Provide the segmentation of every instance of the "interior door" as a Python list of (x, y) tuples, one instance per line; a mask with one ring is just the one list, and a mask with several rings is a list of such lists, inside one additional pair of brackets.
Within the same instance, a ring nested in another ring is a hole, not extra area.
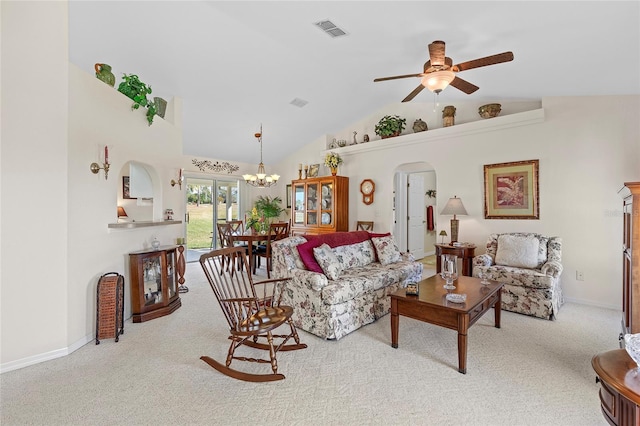
[(416, 259), (422, 259), (424, 255), (425, 215), (424, 194), (425, 194), (424, 185), (424, 176), (421, 174), (413, 173), (408, 175), (407, 200), (407, 208), (408, 214), (407, 231), (408, 251), (412, 253)]

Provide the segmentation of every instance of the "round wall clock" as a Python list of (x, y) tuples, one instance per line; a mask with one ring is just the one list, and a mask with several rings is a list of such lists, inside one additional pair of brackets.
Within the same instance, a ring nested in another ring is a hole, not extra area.
[(363, 198), (363, 203), (368, 205), (373, 203), (374, 199), (375, 183), (370, 179), (364, 179), (360, 185), (360, 190), (362, 194)]

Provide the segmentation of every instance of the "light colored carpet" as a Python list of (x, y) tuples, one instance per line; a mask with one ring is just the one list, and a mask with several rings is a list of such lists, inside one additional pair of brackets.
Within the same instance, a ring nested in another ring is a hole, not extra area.
[[(223, 362), (228, 347), (227, 332), (219, 308), (197, 262), (187, 266), (187, 284), (191, 291), (182, 295), (182, 307), (169, 316), (138, 324), (127, 323), (119, 343), (107, 338), (98, 345), (89, 343), (69, 356), (1, 375), (1, 425), (176, 425), (235, 424), (306, 425), (436, 425), (607, 425), (600, 411), (597, 383), (590, 362), (594, 354), (617, 348), (620, 312), (573, 304), (564, 304), (555, 322), (504, 312), (501, 330), (493, 327), (493, 311), (488, 312), (469, 331), (467, 375), (457, 373), (457, 337), (454, 331), (400, 317), (399, 349), (390, 347), (390, 320), (388, 315), (338, 341), (325, 341), (301, 330), (300, 334), (308, 349), (278, 354), (279, 370), (287, 378), (279, 382), (257, 384), (237, 381), (217, 372), (198, 358), (205, 353)], [(248, 365), (265, 373), (269, 365)], [(246, 366), (238, 361), (231, 365)]]

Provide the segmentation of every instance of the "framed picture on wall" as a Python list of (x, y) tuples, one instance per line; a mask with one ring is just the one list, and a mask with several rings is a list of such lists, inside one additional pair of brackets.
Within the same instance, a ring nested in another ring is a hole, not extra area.
[(528, 160), (524, 161), (484, 165), (484, 172), (485, 197), (484, 214), (485, 219), (539, 219), (539, 191), (538, 187), (539, 169), (539, 160)]
[(287, 185), (286, 186), (286, 208), (291, 208), (292, 192), (292, 186), (293, 185), (289, 184)]
[(137, 199), (134, 197), (130, 197), (130, 177), (128, 176), (123, 176), (122, 179), (122, 187), (123, 199)]

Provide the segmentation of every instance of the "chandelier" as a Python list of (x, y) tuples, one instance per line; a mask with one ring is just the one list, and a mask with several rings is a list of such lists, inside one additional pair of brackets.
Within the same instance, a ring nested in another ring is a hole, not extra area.
[(276, 184), (280, 176), (276, 174), (273, 174), (269, 176), (266, 175), (262, 157), (262, 124), (260, 127), (260, 132), (253, 135), (257, 138), (260, 145), (260, 161), (256, 175), (244, 174), (243, 177), (246, 183), (251, 186), (263, 188), (270, 187)]

